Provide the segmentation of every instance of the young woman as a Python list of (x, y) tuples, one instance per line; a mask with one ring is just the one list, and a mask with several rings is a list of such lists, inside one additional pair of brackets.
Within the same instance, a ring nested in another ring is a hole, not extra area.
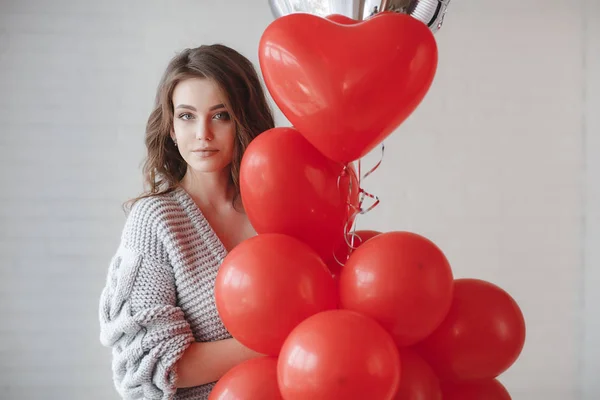
[(107, 280), (100, 299), (101, 343), (112, 349), (114, 385), (124, 399), (206, 399), (215, 382), (233, 366), (258, 355), (232, 338), (220, 320), (214, 301), (214, 284), (219, 266), (228, 252), (242, 241), (256, 234), (243, 211), (240, 195), (239, 174), (242, 156), (247, 146), (258, 134), (274, 127), (274, 120), (258, 76), (251, 62), (236, 51), (223, 45), (214, 45), (185, 50), (171, 61), (159, 85), (155, 108), (148, 120), (146, 131), (147, 158), (144, 170), (148, 191), (132, 201), (119, 246), (110, 264)]

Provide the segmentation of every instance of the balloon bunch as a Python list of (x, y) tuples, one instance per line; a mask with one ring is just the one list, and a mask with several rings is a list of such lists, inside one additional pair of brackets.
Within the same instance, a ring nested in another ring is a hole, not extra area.
[(240, 170), (240, 189), (245, 210), (258, 235), (241, 243), (226, 256), (215, 283), (216, 306), (228, 331), (244, 345), (266, 356), (233, 367), (215, 386), (209, 399), (370, 400), (510, 399), (508, 393), (495, 378), (512, 365), (522, 350), (526, 333), (522, 313), (513, 299), (502, 288), (478, 279), (455, 279), (446, 255), (430, 240), (413, 232), (353, 231), (355, 217), (366, 211), (362, 204), (366, 194), (361, 187), (360, 158), (382, 143), (419, 105), (432, 83), (437, 66), (437, 46), (430, 28), (418, 20), (402, 13), (383, 13), (363, 22), (337, 15), (326, 17), (297, 13), (278, 18), (266, 28), (259, 46), (259, 58), (267, 89), (294, 127), (278, 127), (262, 133), (247, 147)]

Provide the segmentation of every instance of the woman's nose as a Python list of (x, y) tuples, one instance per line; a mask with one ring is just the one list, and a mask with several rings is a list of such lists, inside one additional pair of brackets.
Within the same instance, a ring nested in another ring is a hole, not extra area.
[(212, 133), (210, 129), (205, 122), (200, 122), (197, 124), (196, 133), (196, 139), (200, 140), (204, 140), (208, 141), (212, 140)]

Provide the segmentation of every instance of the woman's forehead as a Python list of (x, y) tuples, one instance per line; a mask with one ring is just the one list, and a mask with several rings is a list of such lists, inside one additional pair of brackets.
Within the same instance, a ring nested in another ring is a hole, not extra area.
[(173, 101), (174, 107), (183, 104), (191, 106), (199, 111), (208, 110), (219, 104), (226, 104), (226, 97), (217, 83), (209, 79), (203, 78), (189, 78), (179, 82), (176, 86), (173, 92)]

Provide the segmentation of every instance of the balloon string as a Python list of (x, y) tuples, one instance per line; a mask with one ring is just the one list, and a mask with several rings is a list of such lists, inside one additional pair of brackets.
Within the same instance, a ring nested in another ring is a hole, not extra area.
[[(338, 178), (338, 190), (340, 187), (340, 182), (342, 177), (348, 174), (353, 174), (349, 178), (349, 187), (347, 205), (350, 212), (344, 227), (344, 232), (348, 232), (344, 237), (349, 250), (346, 261), (352, 251), (356, 249), (358, 245), (355, 246), (355, 240), (362, 240), (356, 233), (357, 224), (356, 219), (359, 215), (363, 215), (371, 211), (379, 205), (380, 201), (379, 197), (364, 190), (362, 183), (365, 179), (378, 169), (382, 163), (384, 156), (385, 146), (382, 142), (381, 147), (381, 157), (374, 167), (361, 176), (361, 168), (362, 166), (361, 159), (358, 159), (357, 164), (358, 171), (355, 171), (346, 165)], [(359, 198), (358, 205), (352, 204), (351, 199), (353, 188), (353, 181), (355, 178), (358, 184)], [(366, 197), (373, 200), (372, 204), (367, 208), (362, 207)], [(334, 252), (334, 260), (341, 266), (345, 265), (337, 257)], [(353, 226), (350, 232), (350, 226)]]

